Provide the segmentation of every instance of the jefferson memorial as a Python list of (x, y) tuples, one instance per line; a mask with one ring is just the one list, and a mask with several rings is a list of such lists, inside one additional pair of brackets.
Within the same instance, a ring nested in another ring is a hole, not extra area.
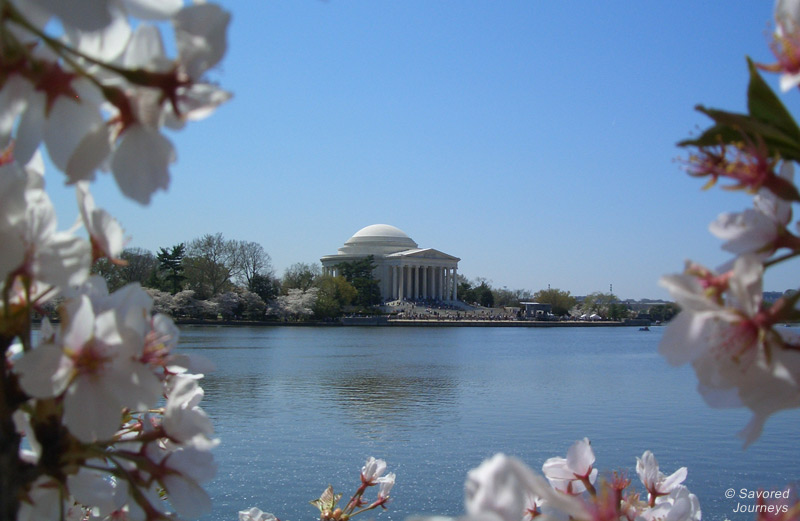
[(376, 267), (373, 273), (379, 285), (383, 301), (410, 299), (408, 300), (429, 299), (448, 301), (457, 301), (457, 264), (460, 259), (431, 248), (421, 248), (403, 231), (393, 226), (384, 224), (374, 224), (361, 229), (357, 232), (340, 247), (337, 254), (327, 255), (321, 258), (324, 274), (337, 275), (337, 264), (359, 260), (372, 254)]

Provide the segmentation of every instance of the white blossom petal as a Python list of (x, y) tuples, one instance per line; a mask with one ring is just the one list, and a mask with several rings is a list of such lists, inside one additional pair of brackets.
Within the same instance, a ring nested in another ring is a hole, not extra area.
[(111, 153), (111, 129), (106, 125), (99, 125), (88, 131), (78, 144), (70, 157), (64, 170), (70, 184), (80, 181), (93, 181), (95, 177), (95, 172), (104, 163)]
[(44, 344), (25, 353), (14, 365), (15, 372), (19, 375), (20, 386), (29, 395), (36, 398), (46, 398), (58, 396), (64, 391), (66, 384), (63, 377), (59, 377), (63, 372), (69, 370), (69, 364), (62, 350), (56, 345)]
[(186, 7), (176, 14), (173, 21), (180, 60), (190, 77), (197, 80), (208, 70), (213, 67), (221, 60), (227, 49), (226, 31), (230, 18), (230, 14), (215, 4), (196, 4)]
[(102, 61), (111, 62), (121, 55), (129, 41), (132, 32), (127, 14), (113, 1), (108, 3), (108, 11), (110, 18), (110, 22), (101, 28), (94, 30), (78, 30), (70, 26), (65, 27), (65, 35), (69, 43), (83, 54)]
[(145, 20), (165, 20), (175, 15), (183, 6), (183, 0), (123, 0), (125, 7), (132, 16)]
[[(56, 167), (62, 171), (66, 170), (70, 159), (78, 146), (88, 133), (94, 131), (105, 124), (97, 106), (83, 99), (78, 100), (60, 96), (54, 102), (48, 118), (44, 133), (44, 140), (51, 158)], [(75, 80), (73, 84), (78, 85), (82, 80)]]
[(65, 397), (63, 422), (72, 434), (81, 441), (89, 443), (99, 441), (110, 440), (117, 431), (120, 425), (122, 412), (122, 406), (110, 397), (103, 382), (98, 379), (87, 377), (78, 377), (67, 389)]
[(111, 23), (111, 15), (108, 8), (109, 0), (73, 0), (69, 2), (65, 2), (62, 0), (27, 0), (37, 5), (46, 11), (51, 13), (61, 19), (62, 22), (68, 26), (87, 31), (93, 31), (101, 29)]
[(121, 141), (114, 153), (111, 165), (111, 169), (120, 188), (126, 196), (135, 200), (142, 204), (149, 204), (152, 195), (157, 189), (167, 190), (169, 183), (169, 176), (168, 165), (176, 159), (171, 142), (157, 131), (135, 123), (125, 131)]

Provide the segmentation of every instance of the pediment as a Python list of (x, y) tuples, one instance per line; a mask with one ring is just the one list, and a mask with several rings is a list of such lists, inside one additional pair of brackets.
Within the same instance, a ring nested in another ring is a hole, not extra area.
[(399, 258), (397, 257), (408, 259), (432, 259), (452, 261), (460, 261), (460, 258), (446, 254), (438, 250), (430, 248), (425, 248), (423, 249), (414, 249), (397, 252), (387, 256), (387, 258)]

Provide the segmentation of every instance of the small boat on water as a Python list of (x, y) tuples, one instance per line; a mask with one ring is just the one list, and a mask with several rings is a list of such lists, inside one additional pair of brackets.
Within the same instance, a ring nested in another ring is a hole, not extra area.
[(649, 326), (643, 326), (645, 327), (641, 327), (640, 326), (639, 331), (650, 331)]

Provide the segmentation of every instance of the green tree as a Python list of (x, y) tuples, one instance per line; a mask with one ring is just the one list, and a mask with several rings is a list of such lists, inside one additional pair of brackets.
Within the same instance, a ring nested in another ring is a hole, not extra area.
[(458, 281), (458, 293), (459, 299), (466, 303), (475, 304), (485, 307), (494, 307), (495, 303), (495, 296), (488, 280), (481, 277), (476, 277), (473, 281), (469, 281), (466, 277), (459, 276)]
[(532, 297), (530, 291), (522, 289), (511, 290), (504, 287), (500, 289), (492, 289), (494, 301), (494, 306), (499, 307), (519, 307), (522, 301), (530, 300)]
[(184, 282), (186, 278), (184, 274), (183, 260), (185, 255), (185, 247), (184, 242), (174, 246), (169, 250), (162, 247), (157, 255), (158, 269), (165, 283), (165, 287), (156, 289), (165, 289), (169, 291), (174, 295), (182, 291)]
[(463, 275), (459, 274), (457, 284), (458, 282), (458, 287), (457, 291), (458, 297), (462, 302), (471, 303), (476, 302), (475, 294), (473, 286), (471, 282)]
[(474, 289), (477, 303), (481, 306), (490, 308), (495, 306), (494, 295), (491, 288), (487, 282), (483, 281)]
[(608, 310), (608, 318), (615, 320), (623, 320), (630, 317), (630, 310), (628, 306), (622, 303), (617, 302), (609, 305)]
[(374, 276), (373, 272), (376, 266), (373, 254), (361, 259), (348, 262), (344, 262), (336, 265), (337, 270), (339, 270), (344, 278), (357, 290), (357, 295), (354, 304), (364, 308), (368, 308), (380, 304), (381, 300), (380, 288), (377, 281)]
[(585, 297), (580, 306), (581, 311), (584, 313), (595, 313), (605, 318), (609, 318), (611, 311), (611, 305), (619, 303), (619, 298), (612, 293), (595, 292)]
[(319, 266), (315, 264), (295, 263), (285, 270), (281, 283), (281, 291), (283, 295), (288, 295), (289, 289), (298, 289), (304, 292), (314, 286), (315, 279), (321, 275), (321, 270)]
[(126, 263), (123, 267), (124, 277), (127, 283), (137, 282), (144, 286), (152, 274), (158, 270), (158, 259), (148, 250), (140, 248), (126, 248), (119, 257)]
[(120, 262), (112, 262), (106, 258), (98, 259), (92, 267), (92, 272), (98, 274), (104, 278), (110, 292), (114, 291), (127, 284), (137, 282), (146, 287), (151, 276), (157, 269), (158, 264), (155, 256), (147, 250), (139, 248), (126, 248), (119, 256)]
[(203, 300), (209, 299), (232, 288), (231, 277), (236, 268), (236, 259), (235, 244), (230, 241), (226, 241), (221, 233), (207, 234), (194, 240), (188, 245), (183, 263), (186, 279), (186, 286), (196, 292), (196, 298)]
[(557, 316), (561, 316), (568, 315), (571, 309), (576, 305), (577, 301), (575, 297), (571, 296), (570, 292), (552, 288), (548, 288), (536, 292), (533, 296), (533, 300), (539, 303), (551, 305), (552, 313)]
[(319, 290), (317, 295), (317, 299), (313, 307), (314, 315), (318, 318), (333, 318), (341, 316), (344, 307), (351, 305), (358, 296), (358, 290), (343, 277), (339, 276), (335, 277), (328, 275), (322, 275), (315, 280), (315, 285)]
[(667, 303), (653, 306), (649, 308), (648, 313), (651, 317), (652, 320), (665, 322), (671, 320), (680, 310), (679, 306), (674, 303)]
[(232, 251), (233, 261), (232, 275), (235, 282), (241, 286), (245, 287), (249, 287), (254, 277), (261, 275), (266, 276), (273, 276), (274, 273), (272, 268), (271, 259), (262, 246), (257, 243), (248, 241), (231, 241), (229, 245)]
[(265, 303), (273, 300), (281, 293), (281, 282), (271, 274), (265, 274), (257, 273), (252, 276), (248, 285), (248, 290), (258, 295)]

